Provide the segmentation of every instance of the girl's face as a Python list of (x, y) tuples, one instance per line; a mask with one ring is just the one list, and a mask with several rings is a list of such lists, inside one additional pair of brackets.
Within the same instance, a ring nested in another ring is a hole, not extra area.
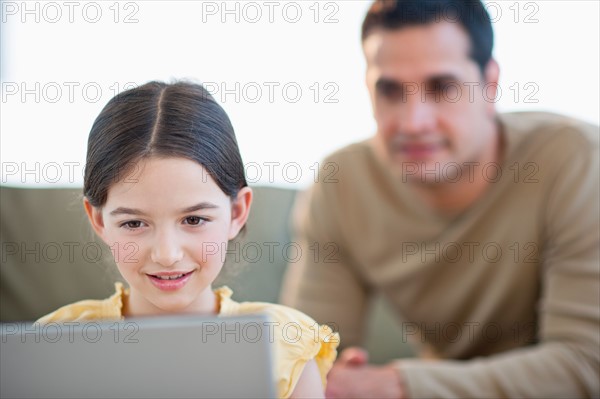
[(120, 272), (130, 287), (130, 295), (125, 308), (126, 316), (137, 316), (177, 312), (214, 313), (217, 309), (211, 285), (223, 266), (228, 242), (236, 236), (246, 221), (251, 203), (252, 193), (250, 188), (243, 188), (235, 199), (228, 197), (199, 163), (183, 158), (150, 158), (139, 162), (129, 175), (109, 188), (106, 204), (100, 209), (94, 208), (84, 199), (84, 205), (95, 231), (110, 247)]

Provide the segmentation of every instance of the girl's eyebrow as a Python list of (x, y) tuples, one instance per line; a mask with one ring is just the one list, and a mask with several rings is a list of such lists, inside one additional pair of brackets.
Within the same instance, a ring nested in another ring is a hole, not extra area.
[(111, 211), (109, 215), (113, 216), (122, 215), (144, 215), (144, 212), (141, 211), (136, 209), (123, 207), (119, 207)]
[[(134, 215), (143, 216), (146, 214), (142, 211), (137, 209), (124, 207), (119, 207), (110, 212), (110, 216), (123, 215)], [(202, 202), (187, 208), (181, 210), (180, 213), (189, 213), (194, 212), (198, 210), (211, 209), (215, 209), (219, 207), (213, 203), (207, 202)]]
[(210, 202), (202, 202), (200, 203), (195, 205), (184, 209), (179, 213), (190, 213), (198, 210), (211, 209), (215, 209), (219, 208), (217, 205)]

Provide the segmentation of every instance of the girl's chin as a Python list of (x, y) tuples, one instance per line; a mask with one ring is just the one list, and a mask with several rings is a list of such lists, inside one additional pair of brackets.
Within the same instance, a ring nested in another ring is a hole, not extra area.
[(212, 299), (213, 297), (207, 300), (202, 300), (202, 295), (193, 297), (188, 294), (178, 293), (159, 293), (159, 296), (153, 295), (152, 297), (148, 298), (160, 315), (175, 314), (194, 313), (213, 314), (214, 312), (215, 303)]
[(192, 313), (193, 311), (192, 307), (190, 302), (168, 302), (158, 301), (155, 305), (159, 315), (175, 314), (186, 313)]
[(134, 313), (141, 315), (160, 315), (175, 314), (194, 313), (215, 314), (216, 298), (210, 285), (199, 287), (197, 283), (192, 286), (188, 284), (180, 289), (174, 290), (163, 290), (146, 280), (146, 284), (139, 285), (131, 288), (129, 298), (130, 304), (135, 309)]

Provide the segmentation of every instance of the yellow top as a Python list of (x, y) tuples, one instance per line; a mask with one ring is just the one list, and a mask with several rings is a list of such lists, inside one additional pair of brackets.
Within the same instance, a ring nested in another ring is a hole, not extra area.
[[(232, 291), (227, 287), (221, 287), (214, 291), (220, 306), (219, 316), (231, 316), (260, 313), (268, 315), (274, 323), (275, 348), (274, 353), (274, 369), (278, 396), (282, 398), (288, 398), (292, 393), (307, 362), (314, 358), (318, 367), (324, 387), (326, 383), (326, 376), (332, 366), (337, 354), (337, 349), (339, 342), (339, 336), (326, 325), (319, 326), (314, 320), (303, 313), (294, 309), (282, 305), (260, 302), (245, 302), (239, 303), (231, 299)], [(129, 295), (129, 289), (119, 282), (115, 284), (116, 293), (104, 300), (85, 300), (64, 306), (53, 312), (41, 318), (36, 322), (41, 323), (107, 319), (124, 319), (122, 313), (123, 297)], [(290, 323), (295, 323), (295, 328), (285, 328)]]

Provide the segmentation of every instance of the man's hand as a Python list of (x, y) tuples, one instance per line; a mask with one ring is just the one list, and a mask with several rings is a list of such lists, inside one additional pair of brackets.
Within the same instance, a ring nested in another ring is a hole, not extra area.
[(398, 370), (391, 366), (376, 366), (368, 365), (368, 355), (366, 351), (360, 348), (354, 347), (344, 349), (328, 375), (326, 393), (326, 398), (391, 398), (398, 399), (403, 398), (402, 387)]

